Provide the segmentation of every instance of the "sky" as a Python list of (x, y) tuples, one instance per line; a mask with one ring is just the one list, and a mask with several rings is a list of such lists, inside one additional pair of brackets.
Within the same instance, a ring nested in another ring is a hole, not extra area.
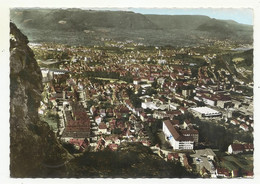
[(239, 23), (251, 25), (253, 25), (253, 11), (252, 9), (242, 8), (214, 8), (202, 8), (186, 9), (180, 8), (168, 9), (152, 8), (154, 9), (146, 8), (125, 8), (121, 9), (114, 8), (110, 9), (107, 9), (113, 11), (119, 10), (128, 11), (132, 11), (136, 13), (146, 14), (150, 14), (171, 15), (205, 15), (210, 17), (213, 18), (225, 20), (233, 20)]

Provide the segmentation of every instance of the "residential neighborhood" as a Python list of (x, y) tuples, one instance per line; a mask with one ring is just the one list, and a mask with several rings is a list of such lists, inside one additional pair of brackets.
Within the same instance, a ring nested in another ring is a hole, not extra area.
[[(78, 154), (86, 152), (96, 152), (106, 150), (117, 151), (119, 146), (125, 143), (139, 143), (149, 148), (167, 162), (178, 162), (189, 171), (196, 173), (201, 177), (228, 177), (252, 177), (253, 169), (253, 134), (254, 130), (253, 115), (253, 100), (251, 92), (241, 94), (240, 89), (246, 87), (248, 92), (252, 89), (232, 78), (228, 69), (218, 69), (216, 65), (209, 65), (215, 58), (222, 57), (215, 53), (205, 54), (206, 49), (199, 53), (197, 48), (180, 48), (146, 47), (140, 44), (131, 42), (112, 44), (105, 49), (98, 47), (69, 46), (58, 44), (35, 44), (30, 45), (35, 53), (37, 61), (41, 67), (44, 88), (41, 105), (38, 111), (44, 121), (53, 116), (56, 120), (49, 124), (59, 140), (66, 144), (72, 145)], [(199, 62), (193, 63), (184, 58), (193, 56), (199, 58)], [(175, 59), (181, 54), (184, 59)], [(239, 154), (239, 160), (235, 156)], [(215, 73), (220, 73), (217, 77)]]

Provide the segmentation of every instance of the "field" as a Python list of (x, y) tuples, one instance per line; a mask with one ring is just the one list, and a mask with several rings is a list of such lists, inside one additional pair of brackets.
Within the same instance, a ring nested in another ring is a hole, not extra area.
[(233, 156), (233, 155), (224, 156), (221, 158), (221, 162), (220, 166), (221, 166), (230, 170), (236, 170), (240, 168), (245, 171), (252, 171), (253, 169), (253, 155), (251, 154), (244, 154), (242, 155), (237, 155)]

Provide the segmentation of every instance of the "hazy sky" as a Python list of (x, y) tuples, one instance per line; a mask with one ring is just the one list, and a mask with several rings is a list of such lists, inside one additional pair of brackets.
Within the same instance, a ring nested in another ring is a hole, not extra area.
[(184, 9), (180, 8), (176, 9), (159, 9), (133, 8), (129, 8), (119, 9), (116, 8), (108, 10), (119, 10), (132, 11), (137, 13), (146, 14), (151, 14), (172, 15), (204, 15), (208, 16), (212, 18), (228, 20), (233, 20), (239, 23), (253, 25), (253, 10), (251, 9), (244, 9), (246, 8), (240, 9), (236, 9), (228, 8), (224, 9), (216, 8), (204, 8), (198, 9), (200, 8), (194, 9)]

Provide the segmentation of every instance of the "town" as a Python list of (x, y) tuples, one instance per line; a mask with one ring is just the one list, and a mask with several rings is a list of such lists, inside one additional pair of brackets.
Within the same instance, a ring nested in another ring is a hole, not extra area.
[[(201, 177), (210, 178), (253, 177), (253, 134), (254, 130), (253, 111), (253, 83), (248, 76), (252, 76), (252, 70), (238, 64), (245, 59), (243, 55), (244, 51), (234, 49), (240, 47), (246, 48), (248, 45), (232, 46), (228, 41), (216, 43), (207, 47), (176, 47), (148, 46), (128, 40), (124, 42), (103, 39), (104, 46), (71, 46), (51, 43), (29, 44), (35, 54), (36, 59), (41, 68), (44, 88), (41, 104), (38, 112), (42, 120), (47, 122), (64, 146), (72, 154), (81, 154), (85, 152), (98, 152), (106, 150), (116, 152), (119, 146), (125, 143), (139, 143), (149, 148), (163, 160), (170, 162), (179, 162), (188, 171), (196, 173)], [(227, 61), (225, 53), (232, 53), (234, 57)]]

